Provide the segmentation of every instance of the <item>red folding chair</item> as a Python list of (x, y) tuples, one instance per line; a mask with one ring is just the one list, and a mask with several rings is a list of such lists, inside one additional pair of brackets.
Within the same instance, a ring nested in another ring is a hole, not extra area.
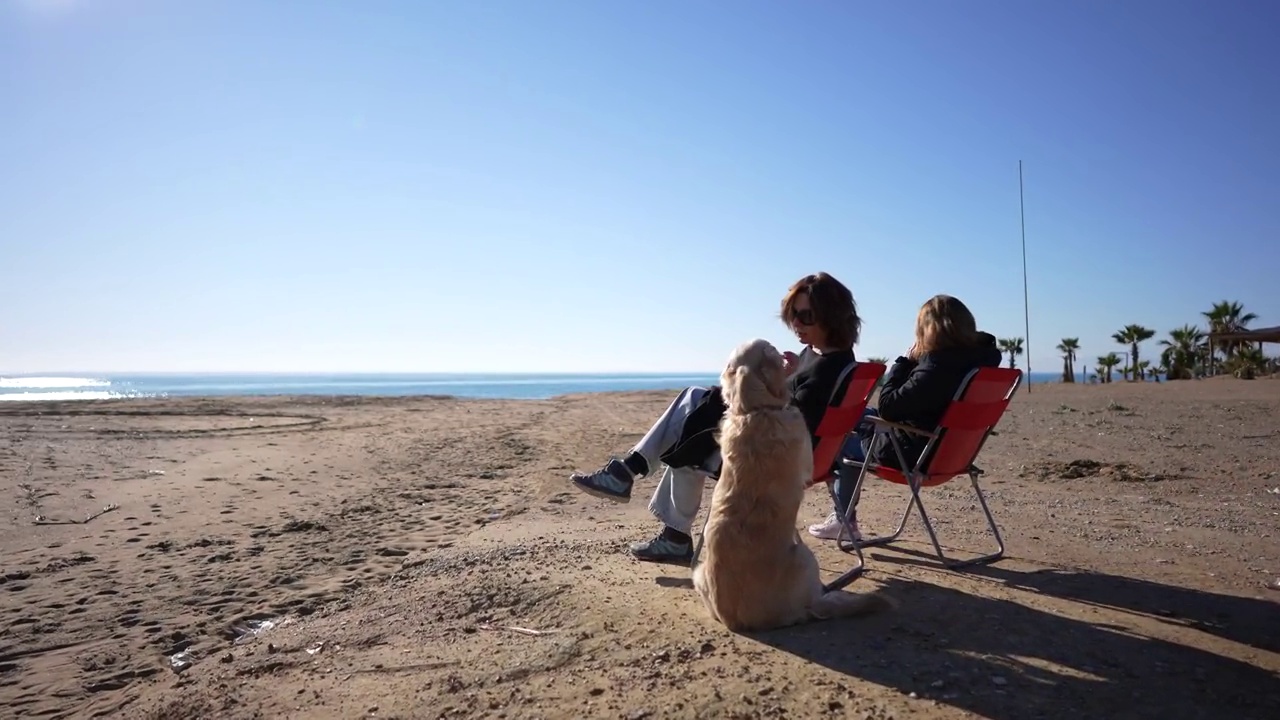
[[(890, 430), (896, 429), (930, 438), (915, 467), (905, 472), (866, 461), (843, 460), (844, 465), (861, 469), (854, 490), (855, 501), (847, 511), (852, 514), (868, 473), (910, 488), (911, 497), (896, 531), (890, 535), (853, 542), (840, 542), (841, 549), (857, 551), (860, 564), (827, 587), (838, 588), (856, 579), (864, 569), (861, 548), (891, 544), (900, 537), (913, 508), (917, 509), (936, 552), (946, 567), (953, 568), (990, 563), (1003, 557), (1005, 546), (979, 483), (979, 478), (984, 472), (973, 464), (987, 439), (993, 433), (1024, 377), (1020, 370), (1004, 368), (980, 368), (967, 375), (935, 430), (930, 432), (872, 417), (876, 435), (885, 437), (873, 447), (891, 446), (901, 467), (907, 467), (903, 452)], [(995, 553), (961, 561), (948, 558), (943, 552), (919, 494), (923, 488), (941, 485), (961, 475), (968, 475), (998, 546)]]
[[(826, 410), (814, 434), (819, 440), (813, 451), (814, 476), (807, 482), (806, 487), (826, 482), (829, 488), (834, 477), (833, 469), (838, 459), (846, 436), (853, 431), (862, 420), (867, 405), (886, 369), (883, 363), (854, 362), (844, 369), (838, 377)], [(693, 554), (690, 567), (696, 566), (703, 544), (706, 525), (711, 517), (708, 513)], [(840, 395), (841, 388), (846, 391), (838, 404), (834, 399)]]

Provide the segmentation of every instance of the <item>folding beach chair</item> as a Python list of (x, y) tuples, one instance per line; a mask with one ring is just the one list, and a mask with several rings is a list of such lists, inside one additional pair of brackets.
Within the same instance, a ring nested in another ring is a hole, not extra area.
[[(983, 472), (974, 463), (988, 437), (992, 435), (1023, 378), (1021, 370), (1002, 368), (980, 368), (967, 375), (933, 433), (872, 417), (876, 434), (885, 438), (875, 443), (876, 447), (892, 446), (901, 467), (907, 467), (902, 450), (890, 430), (895, 429), (930, 438), (915, 467), (905, 472), (866, 461), (843, 459), (844, 465), (860, 469), (854, 493), (855, 499), (859, 497), (868, 472), (891, 482), (907, 486), (912, 495), (896, 531), (890, 535), (868, 539), (858, 542), (840, 540), (841, 549), (858, 551), (859, 565), (828, 585), (828, 589), (843, 587), (861, 575), (863, 568), (862, 548), (891, 544), (900, 537), (913, 508), (917, 510), (938, 556), (946, 566), (953, 569), (975, 564), (986, 564), (1000, 559), (1004, 553), (1004, 543), (978, 481)], [(962, 474), (969, 477), (998, 548), (994, 553), (962, 561), (953, 560), (944, 554), (919, 494), (923, 488), (941, 485)], [(857, 500), (848, 510), (851, 515)]]
[[(814, 434), (819, 440), (813, 451), (814, 476), (807, 482), (806, 488), (824, 482), (831, 488), (834, 468), (846, 436), (853, 431), (862, 420), (865, 409), (887, 367), (883, 363), (855, 362), (845, 368), (838, 377), (826, 411)], [(692, 556), (691, 567), (696, 566), (703, 544), (706, 526), (710, 518), (709, 511)], [(834, 402), (843, 388), (844, 394), (840, 402)], [(707, 475), (714, 481), (718, 476)]]

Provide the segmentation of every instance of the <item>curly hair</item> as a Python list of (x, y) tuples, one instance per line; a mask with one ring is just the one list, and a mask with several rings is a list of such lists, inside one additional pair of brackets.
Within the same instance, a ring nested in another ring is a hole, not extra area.
[(805, 276), (790, 287), (781, 304), (781, 319), (788, 324), (796, 317), (795, 305), (798, 297), (805, 294), (809, 299), (816, 324), (826, 332), (828, 345), (841, 348), (852, 348), (859, 340), (862, 322), (858, 314), (855, 300), (849, 289), (828, 273), (821, 272)]

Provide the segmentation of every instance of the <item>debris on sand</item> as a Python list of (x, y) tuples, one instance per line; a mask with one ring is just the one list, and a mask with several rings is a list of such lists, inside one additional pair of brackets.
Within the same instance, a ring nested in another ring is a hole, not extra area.
[(491, 631), (509, 631), (529, 636), (540, 636), (554, 633), (556, 630), (538, 630), (514, 626), (496, 626), (488, 624), (480, 624), (477, 629)]
[(1130, 463), (1124, 462), (1108, 463), (1090, 459), (1076, 459), (1065, 462), (1044, 462), (1026, 466), (1019, 475), (1024, 478), (1033, 478), (1042, 480), (1059, 479), (1077, 479), (1093, 477), (1101, 477), (1122, 482), (1155, 482), (1173, 479), (1174, 476), (1158, 473), (1147, 472)]
[(33, 522), (38, 525), (55, 525), (86, 524), (99, 517), (120, 508), (115, 504), (110, 504), (97, 511), (89, 514), (82, 520), (67, 519), (65, 520), (56, 520), (37, 514)]

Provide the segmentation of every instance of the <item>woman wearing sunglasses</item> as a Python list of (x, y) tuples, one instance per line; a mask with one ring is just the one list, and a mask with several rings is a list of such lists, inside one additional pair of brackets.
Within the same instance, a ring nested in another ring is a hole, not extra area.
[[(570, 480), (586, 493), (618, 502), (629, 502), (634, 482), (665, 464), (666, 470), (648, 506), (665, 527), (654, 539), (632, 545), (631, 553), (640, 560), (664, 562), (688, 562), (692, 555), (691, 529), (704, 492), (703, 472), (719, 470), (720, 457), (714, 434), (726, 408), (719, 388), (690, 387), (681, 392), (641, 441), (624, 458), (613, 457), (600, 470), (587, 474), (575, 473)], [(811, 435), (822, 420), (841, 372), (854, 360), (853, 348), (859, 337), (861, 323), (853, 296), (847, 288), (826, 272), (806, 276), (791, 286), (781, 304), (781, 317), (805, 348), (799, 355), (786, 352), (790, 403), (802, 412)]]

